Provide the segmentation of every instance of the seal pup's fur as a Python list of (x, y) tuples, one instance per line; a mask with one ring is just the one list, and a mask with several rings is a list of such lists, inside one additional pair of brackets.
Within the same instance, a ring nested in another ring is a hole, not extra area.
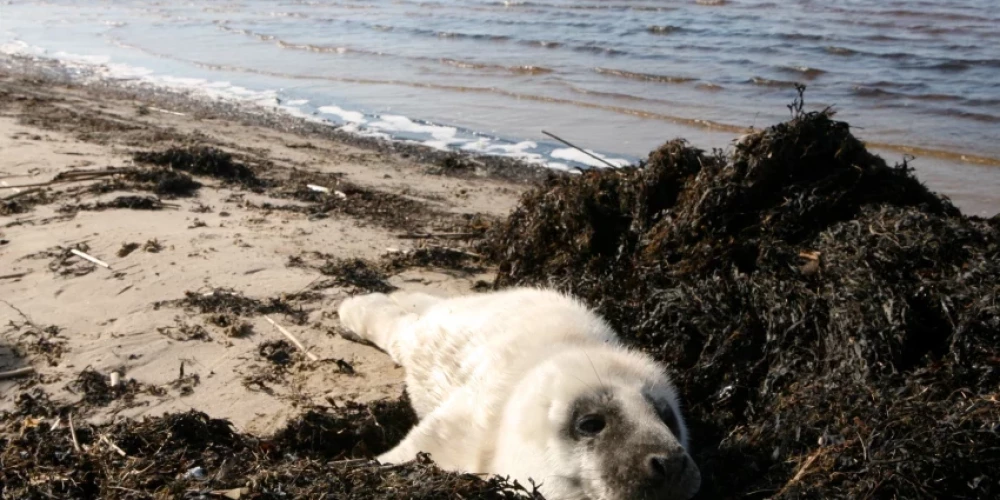
[(517, 288), (444, 299), (420, 293), (367, 294), (346, 299), (339, 308), (340, 321), (349, 331), (381, 348), (406, 370), (406, 388), (420, 421), (395, 448), (377, 458), (385, 464), (412, 461), (418, 453), (428, 453), (438, 466), (446, 470), (504, 475), (527, 486), (532, 479), (547, 499), (642, 500), (687, 499), (700, 488), (700, 473), (687, 452), (688, 434), (673, 385), (663, 369), (646, 355), (625, 348), (607, 323), (577, 300), (549, 289)]

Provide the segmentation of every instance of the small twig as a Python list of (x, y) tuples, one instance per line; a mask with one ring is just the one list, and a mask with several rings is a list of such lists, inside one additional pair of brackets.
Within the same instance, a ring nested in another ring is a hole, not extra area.
[(450, 233), (409, 233), (397, 235), (398, 238), (403, 239), (430, 239), (434, 238), (443, 239), (456, 239), (454, 240), (471, 239), (480, 235), (476, 233), (462, 232), (454, 232)]
[(28, 272), (24, 272), (4, 275), (0, 275), (0, 280), (9, 279), (16, 279), (21, 278), (31, 273), (30, 272), (29, 270)]
[(456, 248), (446, 247), (440, 246), (428, 247), (431, 248), (437, 248), (443, 250), (454, 252), (459, 254), (478, 259), (483, 259), (486, 258), (482, 255), (477, 253)]
[(170, 114), (178, 116), (186, 116), (186, 114), (184, 113), (173, 111), (168, 110), (160, 108), (149, 106), (147, 106), (147, 109), (154, 111), (160, 112), (161, 113)]
[(318, 361), (319, 357), (315, 354), (308, 351), (301, 342), (288, 331), (274, 321), (269, 317), (265, 315), (265, 319), (292, 342), (312, 361)]
[(0, 302), (6, 305), (10, 308), (17, 312), (27, 324), (37, 327), (37, 325), (20, 309), (9, 302), (5, 300), (0, 300)]
[(363, 464), (370, 464), (374, 461), (367, 459), (348, 459), (331, 462), (329, 465), (336, 467), (351, 467)]
[(822, 447), (816, 450), (806, 458), (792, 479), (790, 480), (782, 487), (777, 496), (779, 497), (792, 486), (799, 482), (816, 459), (820, 456), (823, 451)]
[(581, 152), (613, 168), (618, 168), (618, 166), (611, 163), (606, 160), (595, 155), (587, 151), (582, 148), (571, 143), (553, 134), (543, 130), (542, 133), (559, 141)]
[[(1, 199), (4, 201), (8, 201), (24, 196), (38, 192), (42, 191), (42, 188), (34, 188), (18, 192), (8, 196)], [(4, 187), (7, 188), (14, 189), (14, 187), (6, 186)]]
[(72, 253), (82, 258), (100, 266), (110, 269), (110, 265), (102, 261), (83, 252), (76, 249), (71, 249), (71, 253)]
[(35, 372), (34, 367), (26, 367), (17, 369), (3, 372), (0, 372), (0, 380), (4, 380), (11, 379), (27, 375)]
[(25, 188), (34, 188), (54, 185), (62, 183), (81, 182), (122, 173), (121, 170), (114, 170), (112, 171), (90, 172), (91, 171), (70, 172), (66, 172), (58, 175), (51, 180), (37, 183), (25, 184), (13, 186), (4, 186), (4, 188), (14, 189)]
[(127, 456), (126, 452), (112, 442), (105, 435), (101, 435), (100, 440), (106, 444), (119, 454), (120, 456), (125, 457)]
[(78, 441), (73, 421), (73, 415), (71, 412), (69, 415), (69, 428), (71, 435), (72, 441), (76, 452), (81, 452), (81, 448)]

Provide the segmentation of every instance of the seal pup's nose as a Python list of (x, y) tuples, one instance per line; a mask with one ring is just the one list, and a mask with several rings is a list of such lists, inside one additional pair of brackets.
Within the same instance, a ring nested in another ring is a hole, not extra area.
[(647, 457), (647, 472), (649, 480), (656, 483), (661, 483), (669, 481), (675, 481), (684, 476), (690, 466), (690, 460), (687, 455), (683, 453), (669, 455), (661, 454), (652, 454)]

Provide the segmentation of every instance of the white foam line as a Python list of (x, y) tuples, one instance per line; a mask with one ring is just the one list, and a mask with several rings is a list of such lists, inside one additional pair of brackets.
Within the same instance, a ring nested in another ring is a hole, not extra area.
[(318, 108), (318, 111), (322, 113), (338, 116), (344, 121), (348, 123), (353, 123), (360, 124), (367, 123), (363, 113), (355, 111), (349, 111), (334, 105), (329, 105)]
[[(511, 158), (530, 164), (572, 173), (580, 173), (573, 164), (607, 169), (605, 164), (577, 150), (568, 148), (556, 149), (547, 155), (538, 152), (539, 145), (533, 141), (523, 141), (515, 143), (497, 143), (495, 139), (483, 137), (460, 137), (457, 127), (417, 122), (406, 116), (385, 113), (370, 120), (362, 112), (344, 109), (334, 104), (318, 107), (318, 113), (335, 116), (345, 123), (338, 130), (363, 137), (417, 144), (443, 151), (458, 150)], [(108, 56), (74, 54), (60, 51), (52, 54), (45, 50), (16, 39), (0, 45), (0, 53), (39, 58), (56, 58), (66, 67), (87, 69), (85, 78), (116, 80), (125, 85), (150, 86), (215, 100), (231, 100), (279, 111), (315, 123), (332, 124), (328, 120), (305, 111), (302, 107), (310, 102), (304, 98), (280, 102), (277, 90), (253, 90), (224, 81), (212, 81), (200, 78), (159, 75), (147, 68), (112, 62)], [(610, 157), (588, 150), (595, 155), (619, 166), (631, 164), (629, 160)], [(399, 133), (429, 137), (424, 139), (403, 139), (392, 137)], [(180, 115), (184, 114), (157, 108), (149, 108), (157, 111)]]
[(438, 141), (455, 141), (455, 137), (457, 133), (457, 128), (447, 126), (429, 125), (421, 124), (414, 122), (409, 118), (401, 115), (381, 115), (378, 121), (370, 123), (369, 127), (389, 131), (413, 133), (421, 133), (430, 135)]

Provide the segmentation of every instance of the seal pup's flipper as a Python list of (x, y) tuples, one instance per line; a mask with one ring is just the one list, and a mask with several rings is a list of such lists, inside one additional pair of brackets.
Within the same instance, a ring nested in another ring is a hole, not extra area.
[(369, 294), (351, 297), (342, 302), (337, 311), (342, 325), (352, 333), (362, 339), (370, 342), (386, 353), (398, 364), (403, 364), (402, 353), (396, 341), (396, 332), (415, 321), (419, 317), (416, 313), (409, 312), (398, 304), (387, 295), (380, 293)]
[(395, 448), (377, 457), (378, 461), (384, 464), (399, 464), (414, 460), (419, 453), (429, 454), (435, 465), (444, 470), (475, 472), (481, 472), (484, 465), (480, 462), (487, 454), (481, 448), (482, 439), (478, 434), (480, 428), (475, 424), (476, 410), (476, 396), (465, 389), (454, 394), (443, 404), (424, 417)]

